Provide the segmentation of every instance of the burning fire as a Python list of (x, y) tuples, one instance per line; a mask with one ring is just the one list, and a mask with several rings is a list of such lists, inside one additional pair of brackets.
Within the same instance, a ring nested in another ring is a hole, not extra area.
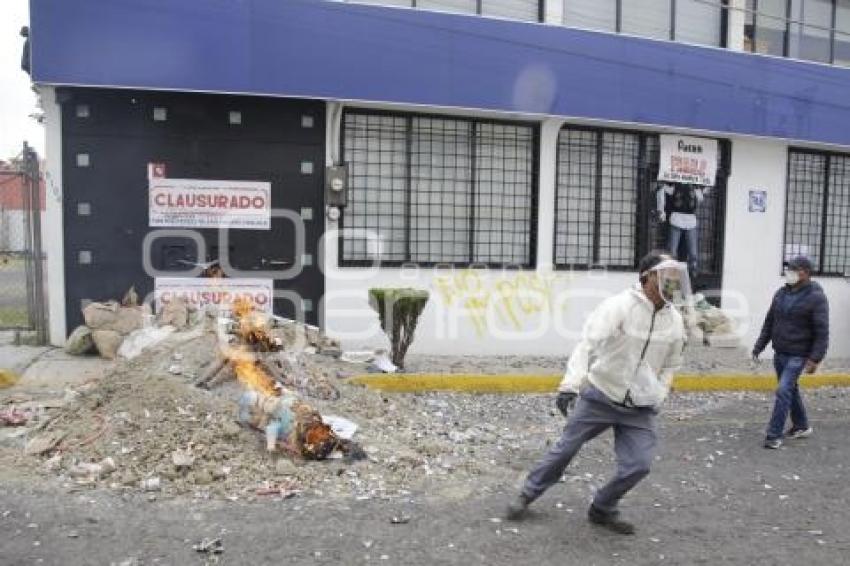
[[(274, 379), (256, 363), (256, 356), (245, 345), (231, 350), (228, 356), (232, 363), (238, 380), (247, 387), (268, 396), (280, 396), (280, 391), (275, 385)], [(274, 342), (268, 331), (267, 320), (262, 314), (255, 312), (253, 306), (250, 301), (241, 299), (234, 302), (232, 310), (237, 322), (237, 329), (240, 337), (246, 345), (259, 349), (271, 350), (274, 345)]]
[(252, 355), (248, 353), (244, 353), (231, 359), (237, 378), (242, 384), (251, 389), (259, 392), (267, 396), (276, 396), (280, 395), (280, 390), (275, 387), (275, 382), (266, 372), (256, 365)]

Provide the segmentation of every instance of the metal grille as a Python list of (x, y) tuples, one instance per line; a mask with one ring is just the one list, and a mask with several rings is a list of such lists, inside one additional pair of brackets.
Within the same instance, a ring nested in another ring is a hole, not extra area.
[(36, 330), (38, 343), (46, 342), (45, 294), (42, 275), (44, 258), (41, 249), (41, 217), (44, 187), (39, 181), (38, 157), (25, 143), (20, 159), (8, 164), (0, 163), (0, 329)]
[(791, 150), (789, 155), (784, 256), (786, 260), (795, 255), (807, 255), (812, 261), (818, 274), (843, 275), (850, 271), (850, 157), (840, 155), (797, 150)]
[(352, 265), (381, 261), (386, 264), (414, 263), (467, 265), (472, 264), (529, 266), (533, 264), (534, 231), (536, 204), (536, 171), (535, 164), (537, 132), (534, 126), (430, 116), (386, 114), (355, 111), (344, 114), (343, 155), (351, 170), (349, 203), (344, 212), (340, 263)]
[[(664, 249), (667, 243), (667, 225), (649, 221), (650, 210), (654, 210), (660, 150), (658, 134), (566, 127), (559, 133), (556, 198), (555, 266), (576, 268), (599, 267), (614, 269), (633, 269), (642, 255), (654, 248)], [(728, 145), (721, 142), (716, 185), (708, 193), (698, 211), (700, 265), (704, 276), (717, 281), (701, 281), (704, 286), (719, 284), (722, 265), (723, 223), (728, 154)]]
[(563, 129), (559, 136), (558, 167), (558, 181), (556, 196), (555, 264), (560, 266), (630, 268), (636, 265), (636, 232), (640, 147), (640, 134), (576, 129)]
[(823, 271), (827, 273), (834, 273), (844, 275), (850, 274), (850, 157), (834, 155), (830, 157), (829, 172), (828, 195), (829, 206), (826, 210), (825, 219), (825, 227), (826, 231), (823, 264)]

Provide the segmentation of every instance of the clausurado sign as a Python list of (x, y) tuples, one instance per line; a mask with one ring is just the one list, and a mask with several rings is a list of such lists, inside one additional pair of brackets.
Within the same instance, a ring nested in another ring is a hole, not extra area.
[(705, 138), (671, 135), (660, 135), (660, 162), (658, 180), (663, 181), (711, 186), (715, 184), (718, 145), (717, 140)]
[(149, 227), (217, 228), (265, 230), (270, 229), (271, 187), (269, 182), (188, 179), (173, 179), (165, 177), (163, 164), (149, 164)]
[(155, 281), (155, 295), (156, 307), (158, 311), (171, 301), (182, 298), (191, 307), (202, 309), (213, 306), (223, 313), (230, 311), (236, 300), (249, 300), (258, 311), (273, 313), (273, 283), (272, 279), (248, 278), (197, 278), (157, 277)]

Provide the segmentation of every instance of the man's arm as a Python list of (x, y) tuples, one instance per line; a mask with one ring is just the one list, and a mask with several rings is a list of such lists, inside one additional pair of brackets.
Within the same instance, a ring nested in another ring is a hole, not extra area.
[(825, 295), (819, 294), (818, 301), (812, 313), (812, 321), (814, 338), (811, 352), (808, 357), (808, 361), (806, 369), (807, 373), (813, 373), (825, 356), (829, 342), (829, 312), (828, 301)]
[(754, 357), (758, 357), (766, 347), (770, 341), (772, 336), (775, 314), (776, 296), (775, 294), (768, 312), (765, 318), (759, 337), (754, 346), (752, 353)]
[(591, 314), (584, 326), (581, 339), (570, 355), (566, 371), (559, 388), (560, 392), (579, 393), (586, 383), (592, 356), (597, 347), (607, 339), (619, 332), (622, 325), (624, 314), (620, 305), (619, 296), (602, 302)]
[(659, 373), (658, 378), (665, 388), (669, 390), (672, 384), (673, 378), (675, 374), (680, 368), (683, 362), (684, 343), (684, 336), (674, 341), (671, 345), (664, 363)]

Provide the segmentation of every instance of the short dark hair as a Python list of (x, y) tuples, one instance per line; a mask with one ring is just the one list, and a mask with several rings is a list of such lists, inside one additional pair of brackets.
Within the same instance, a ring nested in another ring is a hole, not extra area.
[(641, 283), (644, 283), (646, 279), (645, 273), (653, 268), (665, 260), (671, 259), (671, 255), (665, 250), (656, 249), (651, 251), (647, 254), (639, 261), (638, 266), (639, 279)]

